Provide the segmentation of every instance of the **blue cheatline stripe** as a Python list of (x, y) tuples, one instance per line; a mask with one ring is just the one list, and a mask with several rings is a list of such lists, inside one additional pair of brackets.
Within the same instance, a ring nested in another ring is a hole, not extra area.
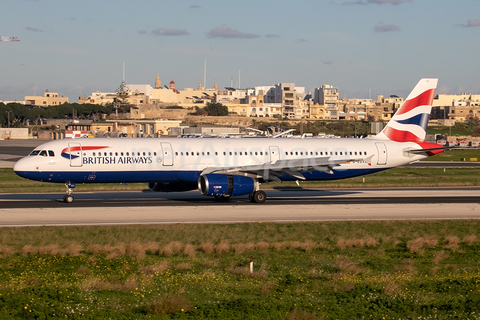
[(421, 113), (423, 114), (419, 114), (411, 118), (402, 120), (394, 120), (397, 122), (401, 124), (409, 124), (418, 125), (422, 127), (425, 131), (427, 128), (427, 127), (430, 115), (425, 113)]
[[(49, 182), (64, 183), (68, 181), (76, 183), (137, 183), (160, 182), (174, 182), (183, 181), (194, 182), (198, 181), (201, 171), (128, 171), (90, 172), (86, 171), (80, 172), (69, 172), (67, 171), (53, 172), (17, 171), (16, 174), (27, 179), (45, 182)], [(388, 169), (389, 168), (380, 168), (378, 169), (363, 169), (333, 170), (334, 174), (329, 174), (317, 171), (302, 173), (308, 181), (335, 180), (354, 177), (369, 174)], [(283, 175), (279, 178), (285, 181), (294, 181), (299, 179), (287, 175)]]

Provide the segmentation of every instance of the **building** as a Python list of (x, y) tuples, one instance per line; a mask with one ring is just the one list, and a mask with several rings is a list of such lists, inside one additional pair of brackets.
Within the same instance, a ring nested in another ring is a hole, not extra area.
[(439, 119), (452, 120), (462, 122), (475, 118), (480, 118), (480, 95), (476, 95), (463, 93), (459, 95), (452, 95), (440, 94), (436, 96), (433, 102), (432, 117), (432, 119)]
[(169, 135), (169, 130), (175, 127), (179, 127), (182, 121), (178, 120), (110, 120), (102, 121), (82, 120), (74, 120), (66, 126), (66, 131), (85, 131), (93, 135), (98, 135), (99, 132), (106, 133), (121, 133), (128, 137), (157, 137)]
[(65, 103), (69, 103), (69, 98), (67, 97), (59, 97), (57, 92), (49, 92), (48, 89), (47, 89), (43, 96), (25, 96), (25, 104), (28, 105), (42, 106), (46, 107), (47, 106), (51, 106), (60, 105)]
[(336, 120), (341, 119), (340, 112), (338, 107), (339, 103), (339, 96), (338, 89), (327, 84), (325, 84), (314, 90), (314, 104), (323, 105), (324, 107), (324, 119), (331, 119)]

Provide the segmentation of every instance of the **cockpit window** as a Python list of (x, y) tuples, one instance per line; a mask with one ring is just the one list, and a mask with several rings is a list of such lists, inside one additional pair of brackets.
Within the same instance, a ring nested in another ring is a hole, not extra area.
[(54, 157), (55, 156), (54, 151), (50, 150), (48, 150), (48, 156), (50, 157)]
[(30, 154), (30, 156), (37, 156), (40, 152), (40, 150), (33, 150)]
[(41, 150), (39, 154), (41, 156), (45, 156), (46, 158), (47, 155), (47, 151), (45, 150)]

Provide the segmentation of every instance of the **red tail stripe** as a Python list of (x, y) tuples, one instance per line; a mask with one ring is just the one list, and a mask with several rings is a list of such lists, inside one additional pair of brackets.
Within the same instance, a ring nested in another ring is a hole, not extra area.
[(416, 107), (426, 105), (432, 105), (435, 93), (435, 89), (429, 89), (418, 96), (414, 98), (405, 101), (404, 103), (398, 111), (397, 113), (398, 115), (406, 113)]
[(384, 133), (390, 140), (398, 142), (414, 142), (419, 143), (424, 141), (424, 139), (421, 139), (412, 133), (408, 131), (403, 131), (397, 130), (388, 126), (384, 129)]

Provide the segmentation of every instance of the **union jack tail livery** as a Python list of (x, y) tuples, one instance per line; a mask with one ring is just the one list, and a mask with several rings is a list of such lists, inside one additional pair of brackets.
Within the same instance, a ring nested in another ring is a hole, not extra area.
[(399, 109), (388, 123), (381, 133), (374, 138), (384, 140), (389, 140), (397, 142), (413, 142), (420, 143), (424, 142), (428, 123), (438, 79), (421, 79)]

